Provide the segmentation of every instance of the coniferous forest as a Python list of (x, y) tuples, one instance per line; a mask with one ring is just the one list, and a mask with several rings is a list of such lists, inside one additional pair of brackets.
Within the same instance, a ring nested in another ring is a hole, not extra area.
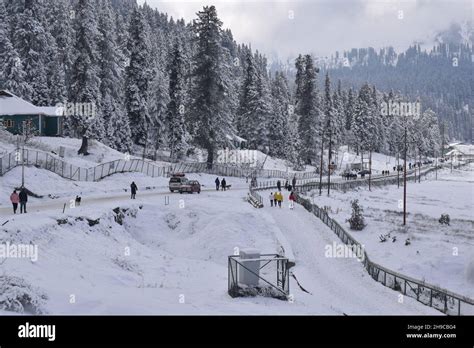
[[(122, 152), (139, 148), (149, 152), (166, 148), (174, 159), (180, 160), (196, 147), (207, 150), (207, 161), (212, 164), (217, 149), (236, 145), (232, 140), (237, 136), (246, 140), (246, 146), (288, 160), (296, 168), (309, 164), (318, 165), (324, 151), (346, 145), (363, 153), (375, 151), (395, 155), (401, 151), (403, 133), (406, 128), (411, 139), (410, 150), (424, 156), (439, 154), (442, 138), (468, 140), (472, 138), (470, 121), (473, 109), (472, 46), (459, 44), (441, 44), (427, 52), (415, 46), (400, 54), (389, 48), (376, 52), (372, 49), (353, 49), (323, 61), (303, 52), (293, 61), (291, 69), (279, 68), (278, 64), (269, 65), (265, 56), (247, 45), (234, 40), (231, 30), (224, 27), (214, 6), (204, 7), (192, 22), (171, 18), (148, 5), (138, 6), (134, 0), (18, 0), (10, 1), (0, 0), (0, 88), (8, 90), (38, 106), (52, 106), (69, 102), (92, 103), (97, 107), (95, 117), (73, 114), (65, 120), (65, 135), (87, 139), (96, 139)], [(398, 102), (421, 103), (420, 117), (403, 120), (380, 113), (381, 103)]]

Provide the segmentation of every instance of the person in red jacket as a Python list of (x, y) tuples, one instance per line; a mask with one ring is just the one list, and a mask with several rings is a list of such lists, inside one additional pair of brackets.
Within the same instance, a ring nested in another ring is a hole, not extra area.
[(18, 207), (18, 204), (20, 199), (18, 194), (17, 193), (15, 189), (12, 194), (10, 196), (10, 202), (11, 200), (13, 207), (13, 211), (15, 215)]
[(294, 209), (294, 203), (296, 199), (296, 197), (293, 191), (292, 191), (289, 196), (289, 203), (290, 201), (289, 205), (290, 209)]

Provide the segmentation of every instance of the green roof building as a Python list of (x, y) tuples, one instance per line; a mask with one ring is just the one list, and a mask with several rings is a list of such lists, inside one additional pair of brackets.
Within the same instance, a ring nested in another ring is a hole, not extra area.
[(22, 128), (28, 125), (34, 129), (37, 135), (46, 136), (61, 136), (63, 132), (63, 109), (59, 107), (38, 107), (6, 90), (0, 90), (0, 121), (6, 129), (8, 131), (14, 134), (22, 133)]

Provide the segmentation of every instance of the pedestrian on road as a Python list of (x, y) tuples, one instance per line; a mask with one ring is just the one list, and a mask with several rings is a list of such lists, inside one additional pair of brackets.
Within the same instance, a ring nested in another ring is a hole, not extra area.
[(294, 192), (292, 191), (289, 196), (289, 203), (290, 201), (289, 205), (290, 209), (294, 210), (294, 205), (296, 198)]
[(292, 186), (294, 190), (296, 187), (296, 176), (294, 176), (292, 180)]
[(276, 194), (276, 198), (278, 203), (278, 207), (279, 205), (280, 209), (283, 201), (283, 196), (281, 192), (282, 191), (278, 191)]
[(285, 186), (284, 186), (287, 191), (288, 189), (289, 183), (288, 185), (288, 180), (285, 181)]
[(271, 207), (273, 207), (274, 200), (274, 196), (272, 192), (271, 192), (269, 196)]
[(221, 182), (221, 186), (223, 191), (227, 190), (226, 189), (226, 181), (224, 177)]
[(138, 189), (137, 185), (133, 182), (132, 181), (130, 188), (131, 186), (131, 199), (135, 199), (136, 193), (136, 192)]
[(277, 182), (277, 188), (280, 192), (281, 190), (281, 182), (279, 179)]
[(26, 209), (26, 205), (28, 200), (28, 194), (25, 188), (23, 187), (20, 192), (19, 194), (20, 208), (20, 213), (27, 213)]
[(18, 207), (18, 204), (20, 199), (18, 194), (17, 193), (15, 189), (12, 194), (10, 196), (10, 200), (13, 206), (13, 211), (15, 215)]
[(218, 191), (220, 186), (220, 181), (218, 177), (217, 177), (215, 181), (216, 186), (216, 190)]
[(277, 205), (277, 192), (275, 192), (273, 196), (274, 205), (272, 206), (276, 207)]

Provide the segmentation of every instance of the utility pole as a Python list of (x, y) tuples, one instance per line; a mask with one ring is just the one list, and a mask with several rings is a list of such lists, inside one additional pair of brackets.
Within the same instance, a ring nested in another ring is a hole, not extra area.
[(406, 189), (407, 183), (406, 178), (407, 172), (406, 168), (407, 156), (407, 127), (405, 126), (405, 134), (404, 141), (405, 139), (404, 154), (404, 183), (403, 206), (403, 224), (405, 227), (406, 223)]
[(24, 188), (25, 184), (25, 177), (24, 172), (25, 174), (24, 156), (24, 145), (22, 145), (21, 159), (22, 161), (22, 182), (21, 187)]
[(398, 187), (396, 188), (399, 188), (400, 184), (399, 166), (400, 153), (399, 155), (400, 150), (399, 152), (398, 150), (397, 155), (397, 165), (396, 169), (397, 173), (397, 183)]
[(23, 138), (21, 144), (21, 153), (20, 157), (22, 164), (22, 182), (21, 187), (24, 188), (25, 186), (25, 178), (24, 174), (25, 170), (24, 159), (24, 146), (27, 139), (27, 134), (28, 128), (27, 130), (27, 125), (26, 121), (23, 121)]
[(416, 148), (415, 146), (414, 161), (414, 165), (413, 163), (414, 169), (414, 182), (415, 184), (417, 180), (416, 171)]
[(419, 167), (418, 167), (419, 169), (419, 181), (417, 182), (421, 183), (421, 153), (419, 150), (419, 163), (418, 161)]
[(320, 170), (319, 168), (320, 173), (319, 190), (319, 195), (323, 194), (322, 193), (322, 178), (323, 160), (323, 153), (324, 135), (324, 129), (321, 135), (321, 147), (320, 164)]
[(371, 191), (371, 174), (372, 158), (372, 148), (369, 153), (369, 191)]
[(330, 185), (331, 167), (331, 149), (332, 133), (330, 127), (330, 123), (329, 126), (329, 140), (328, 157), (328, 197), (330, 194)]

